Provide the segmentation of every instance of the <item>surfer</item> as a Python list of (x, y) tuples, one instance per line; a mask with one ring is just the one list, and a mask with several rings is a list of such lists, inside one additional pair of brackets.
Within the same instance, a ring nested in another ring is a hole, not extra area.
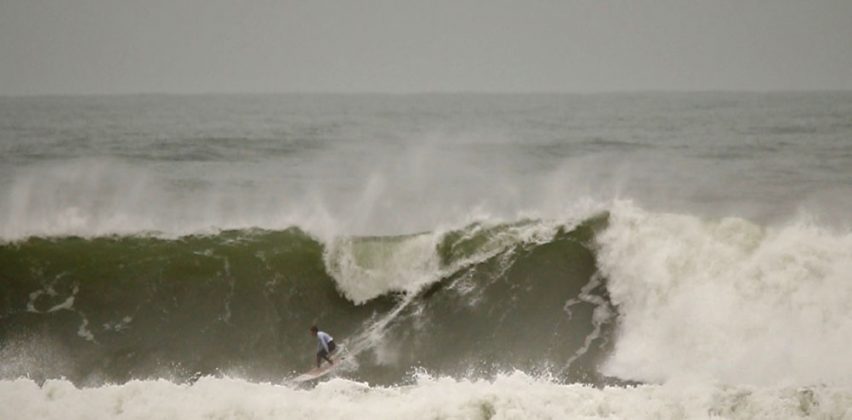
[(328, 357), (336, 348), (333, 338), (328, 334), (322, 331), (320, 331), (316, 325), (310, 327), (310, 333), (318, 338), (317, 366), (319, 368), (323, 359), (327, 361), (332, 365), (335, 363)]

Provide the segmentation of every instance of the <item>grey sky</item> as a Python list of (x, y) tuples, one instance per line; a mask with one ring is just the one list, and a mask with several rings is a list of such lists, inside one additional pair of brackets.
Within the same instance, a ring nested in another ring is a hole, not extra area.
[(388, 1), (322, 0), (288, 1), (158, 0), (0, 0), (0, 94), (183, 92), (276, 92), (299, 91), (348, 92), (498, 91), (608, 91), (653, 89), (674, 90), (742, 90), (852, 89), (852, 0), (760, 0), (508, 1)]

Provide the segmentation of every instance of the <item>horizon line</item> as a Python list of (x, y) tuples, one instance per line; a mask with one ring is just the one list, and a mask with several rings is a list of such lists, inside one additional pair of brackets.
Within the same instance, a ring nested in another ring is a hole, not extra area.
[(334, 91), (312, 90), (272, 91), (217, 91), (195, 92), (161, 92), (155, 91), (141, 92), (92, 92), (80, 93), (66, 92), (44, 93), (0, 93), (0, 98), (74, 97), (117, 97), (140, 96), (296, 96), (300, 95), (309, 96), (433, 96), (472, 95), (517, 96), (576, 95), (580, 96), (632, 94), (706, 94), (723, 93), (732, 94), (736, 93), (744, 94), (813, 93), (852, 93), (852, 88), (775, 89), (674, 89), (651, 88), (647, 89), (601, 90), (554, 90), (550, 91), (540, 90), (513, 91), (507, 90), (431, 90), (394, 92), (396, 91)]

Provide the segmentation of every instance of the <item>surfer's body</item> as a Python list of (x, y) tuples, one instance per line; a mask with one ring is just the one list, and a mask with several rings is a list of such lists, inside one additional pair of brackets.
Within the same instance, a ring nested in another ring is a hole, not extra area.
[(334, 363), (329, 356), (336, 349), (336, 345), (330, 335), (317, 329), (319, 328), (313, 325), (310, 330), (312, 335), (316, 336), (318, 340), (318, 350), (316, 356), (317, 367), (320, 367), (322, 360), (326, 360), (333, 365)]

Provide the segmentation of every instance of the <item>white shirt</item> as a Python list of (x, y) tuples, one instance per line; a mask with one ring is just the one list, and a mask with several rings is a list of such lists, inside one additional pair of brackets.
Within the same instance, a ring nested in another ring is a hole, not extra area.
[(326, 333), (322, 331), (317, 331), (318, 345), (318, 351), (323, 349), (327, 352), (329, 352), (328, 343), (333, 340), (333, 337)]

